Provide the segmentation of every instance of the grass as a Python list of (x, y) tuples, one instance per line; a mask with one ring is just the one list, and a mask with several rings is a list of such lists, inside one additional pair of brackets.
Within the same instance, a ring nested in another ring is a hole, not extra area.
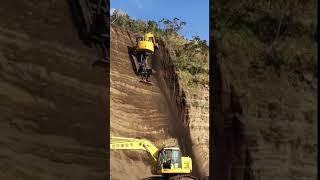
[(283, 70), (288, 71), (310, 72), (315, 76), (317, 73), (317, 62), (316, 51), (317, 47), (316, 36), (316, 22), (317, 18), (316, 13), (316, 0), (309, 0), (306, 2), (293, 0), (292, 2), (280, 1), (257, 1), (250, 0), (245, 2), (226, 1), (225, 3), (217, 2), (216, 14), (218, 21), (216, 22), (215, 33), (216, 37), (220, 36), (222, 49), (225, 56), (223, 61), (228, 61), (238, 65), (246, 66), (256, 73), (261, 74), (269, 73), (274, 71), (279, 72)]

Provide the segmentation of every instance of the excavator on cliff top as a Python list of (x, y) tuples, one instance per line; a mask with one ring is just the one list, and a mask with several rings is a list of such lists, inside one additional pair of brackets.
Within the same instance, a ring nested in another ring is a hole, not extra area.
[[(192, 171), (192, 159), (189, 157), (182, 156), (181, 150), (177, 147), (164, 147), (159, 149), (148, 140), (146, 139), (133, 138), (115, 137), (111, 137), (110, 146), (110, 150), (139, 150), (146, 151), (150, 155), (153, 162), (152, 174), (157, 175), (161, 175), (162, 178), (170, 180), (193, 180), (198, 179), (190, 175)], [(152, 177), (145, 179), (153, 179)]]
[(141, 82), (150, 82), (148, 78), (150, 77), (150, 75), (154, 73), (154, 71), (151, 67), (151, 65), (150, 60), (152, 55), (154, 54), (155, 50), (159, 48), (158, 44), (156, 43), (154, 35), (150, 32), (149, 32), (144, 35), (145, 36), (139, 35), (136, 38), (136, 44), (131, 53), (130, 53), (134, 62), (135, 67), (136, 71), (141, 77)]

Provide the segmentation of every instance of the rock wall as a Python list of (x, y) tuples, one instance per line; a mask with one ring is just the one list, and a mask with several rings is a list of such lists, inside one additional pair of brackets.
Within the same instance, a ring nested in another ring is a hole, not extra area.
[[(110, 136), (135, 138), (139, 137), (148, 139), (156, 146), (160, 148), (164, 145), (169, 147), (172, 146), (178, 146), (175, 130), (172, 125), (176, 121), (171, 115), (170, 106), (165, 97), (162, 90), (161, 85), (153, 75), (150, 79), (153, 85), (150, 85), (140, 82), (140, 77), (136, 75), (128, 52), (130, 47), (135, 46), (135, 35), (127, 30), (117, 26), (111, 26), (110, 73)], [(153, 160), (145, 151), (116, 150), (110, 152), (111, 179), (140, 179), (152, 176), (151, 168)]]
[[(209, 176), (209, 133), (209, 123), (208, 118), (199, 118), (193, 114), (194, 110), (193, 107), (186, 96), (185, 92), (179, 82), (179, 78), (176, 72), (173, 62), (173, 57), (170, 52), (170, 49), (167, 44), (163, 41), (159, 39), (159, 50), (155, 52), (154, 58), (154, 62), (153, 66), (157, 73), (157, 78), (170, 105), (175, 115), (176, 120), (174, 124), (179, 138), (179, 142), (184, 152), (192, 157), (193, 161), (193, 170), (196, 175), (200, 177)], [(205, 112), (205, 117), (209, 114)]]
[[(174, 67), (172, 58), (169, 52), (169, 47), (162, 41), (159, 42), (160, 47), (156, 52), (152, 58), (152, 66), (156, 71), (155, 75), (151, 77), (152, 85), (150, 86), (139, 82), (139, 78), (134, 72), (128, 52), (128, 48), (134, 46), (135, 42), (134, 34), (124, 29), (117, 26), (112, 26), (111, 31), (111, 96), (111, 135), (129, 137), (139, 137), (146, 138), (150, 140), (159, 147), (163, 145), (170, 146), (179, 146), (185, 155), (191, 156), (193, 160), (193, 175), (199, 177), (208, 176), (208, 148), (205, 148), (199, 144), (193, 143), (191, 135), (193, 131), (190, 125), (191, 120), (189, 116), (189, 107), (185, 93), (179, 84), (179, 80)], [(140, 153), (131, 151), (125, 152), (111, 152), (111, 174), (112, 178), (142, 178), (151, 175), (150, 168), (151, 166), (149, 157), (143, 152)], [(208, 138), (208, 128), (200, 134), (194, 135), (197, 139), (200, 135), (204, 139)], [(122, 168), (131, 169), (127, 172), (123, 172)]]
[(317, 178), (317, 85), (317, 41), (314, 37), (316, 36), (316, 1), (308, 1), (304, 2), (296, 1), (261, 1), (257, 2), (249, 1), (244, 2), (234, 1), (215, 1), (211, 6), (212, 18), (210, 39), (211, 53), (210, 69), (212, 76), (210, 98), (210, 104), (213, 110), (210, 115), (211, 134), (210, 139), (212, 163), (212, 174), (214, 179), (238, 180), (295, 179), (306, 179), (311, 180)]
[(107, 173), (106, 134), (108, 103), (106, 86), (107, 78), (106, 68), (91, 66), (98, 57), (97, 51), (84, 45), (79, 39), (78, 34), (73, 22), (67, 1), (23, 1), (13, 0), (11, 1), (1, 1), (0, 6), (0, 133), (0, 179), (106, 179)]

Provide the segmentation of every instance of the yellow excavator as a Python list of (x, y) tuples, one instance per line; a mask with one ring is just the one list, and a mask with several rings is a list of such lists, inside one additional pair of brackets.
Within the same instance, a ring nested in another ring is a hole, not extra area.
[(164, 178), (171, 180), (198, 179), (190, 175), (192, 171), (192, 159), (189, 157), (182, 156), (181, 150), (177, 147), (164, 147), (160, 149), (153, 145), (149, 140), (145, 139), (132, 138), (116, 137), (111, 137), (110, 148), (112, 150), (140, 150), (148, 152), (148, 153), (153, 161), (152, 174), (156, 175), (160, 175)]
[(153, 72), (152, 68), (151, 68), (149, 60), (152, 54), (154, 54), (155, 50), (159, 48), (158, 44), (156, 42), (154, 35), (150, 32), (149, 32), (144, 35), (145, 36), (139, 35), (136, 38), (136, 44), (134, 48), (134, 50), (131, 54), (134, 61), (135, 69), (136, 69), (136, 73), (140, 75), (143, 82), (150, 82), (148, 79)]

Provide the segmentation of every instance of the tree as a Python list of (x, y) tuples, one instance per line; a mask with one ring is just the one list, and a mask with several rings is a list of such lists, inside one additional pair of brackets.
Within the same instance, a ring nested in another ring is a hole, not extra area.
[(174, 18), (173, 20), (165, 19), (164, 18), (158, 22), (162, 24), (165, 26), (164, 29), (166, 33), (166, 35), (173, 34), (171, 33), (179, 34), (180, 32), (186, 24), (186, 22), (182, 21), (178, 18)]
[(113, 13), (110, 18), (111, 22), (111, 24), (115, 23), (120, 26), (127, 26), (130, 19), (130, 17), (124, 12), (118, 9), (115, 9)]
[(147, 29), (150, 33), (151, 32), (155, 33), (157, 28), (157, 23), (154, 21), (148, 21), (147, 24)]

